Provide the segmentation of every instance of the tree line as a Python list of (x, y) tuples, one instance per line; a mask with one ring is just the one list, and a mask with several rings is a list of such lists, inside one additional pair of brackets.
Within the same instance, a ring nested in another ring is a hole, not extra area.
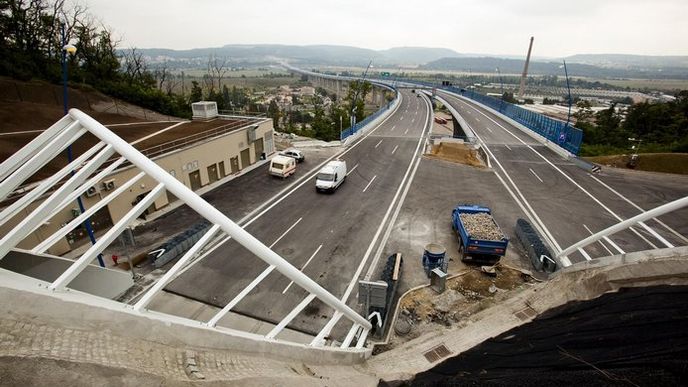
[(88, 85), (102, 92), (125, 101), (169, 115), (181, 117), (190, 117), (189, 100), (168, 90), (163, 90), (158, 74), (150, 71), (142, 55), (134, 49), (120, 53), (117, 49), (119, 42), (108, 27), (101, 23), (82, 5), (68, 6), (65, 0), (1, 0), (0, 5), (0, 74), (22, 80), (37, 78), (56, 83), (61, 81), (63, 47), (63, 37), (77, 49), (75, 54), (66, 56), (70, 82)]
[[(581, 155), (588, 156), (628, 153), (632, 145), (637, 146), (639, 139), (641, 142), (639, 151), (643, 153), (658, 152), (671, 152), (688, 153), (688, 91), (684, 90), (678, 93), (675, 100), (667, 102), (644, 102), (631, 105), (624, 114), (616, 108), (616, 103), (609, 107), (594, 114), (584, 102), (579, 103), (580, 110), (573, 116), (577, 119), (576, 126), (584, 132)], [(636, 141), (629, 140), (630, 137)]]

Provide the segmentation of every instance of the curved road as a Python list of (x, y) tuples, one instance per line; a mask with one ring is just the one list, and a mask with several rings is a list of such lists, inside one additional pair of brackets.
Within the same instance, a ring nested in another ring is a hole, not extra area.
[[(317, 193), (312, 175), (285, 195), (289, 195), (251, 223), (246, 229), (287, 260), (336, 296), (355, 303), (355, 284), (370, 262), (370, 253), (379, 241), (379, 230), (387, 220), (386, 215), (394, 204), (403, 180), (407, 182), (411, 164), (418, 159), (431, 119), (429, 102), (411, 93), (402, 92), (402, 100), (398, 108), (380, 125), (359, 141), (342, 152), (338, 157), (347, 161), (348, 177), (334, 194)], [(222, 308), (269, 267), (264, 262), (230, 239), (189, 269), (167, 286), (166, 290)], [(275, 270), (267, 275), (232, 311), (270, 322), (277, 323), (309, 294)], [(314, 334), (319, 332), (332, 315), (332, 309), (315, 300), (291, 323), (290, 328)], [(351, 324), (343, 321), (337, 325), (337, 332), (344, 332)]]

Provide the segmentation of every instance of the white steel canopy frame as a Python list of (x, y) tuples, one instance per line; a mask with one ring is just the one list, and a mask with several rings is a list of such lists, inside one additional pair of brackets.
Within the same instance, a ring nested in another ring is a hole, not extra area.
[[(38, 186), (0, 213), (0, 226), (4, 226), (18, 214), (25, 210), (41, 195), (48, 195), (29, 215), (24, 217), (0, 239), (0, 261), (5, 256), (46, 220), (68, 206), (77, 198), (127, 160), (141, 171), (93, 206), (34, 247), (30, 252), (43, 253), (62, 238), (72, 229), (146, 175), (158, 182), (152, 190), (53, 282), (48, 287), (53, 291), (60, 292), (68, 289), (70, 284), (130, 223), (167, 190), (211, 223), (210, 229), (164, 276), (139, 298), (133, 307), (122, 304), (123, 308), (136, 313), (150, 313), (146, 308), (158, 292), (180, 274), (181, 270), (207, 246), (218, 233), (225, 233), (269, 265), (266, 273), (275, 270), (308, 292), (307, 296), (267, 334), (261, 338), (268, 341), (277, 340), (278, 335), (308, 304), (317, 299), (334, 309), (338, 318), (345, 317), (352, 325), (343, 344), (335, 349), (346, 351), (360, 351), (371, 328), (370, 322), (238, 225), (132, 146), (95, 120), (77, 109), (71, 109), (67, 115), (0, 165), (0, 199), (4, 199), (38, 170), (83, 134), (89, 132), (101, 141), (47, 180), (41, 182)], [(210, 320), (201, 324), (208, 329), (215, 329), (219, 320), (254, 287), (249, 286)], [(333, 328), (331, 320), (309, 345), (324, 346), (323, 336)], [(264, 272), (253, 281), (259, 282), (268, 275)], [(232, 328), (222, 327), (221, 332), (232, 334)], [(109, 164), (113, 155), (122, 156)], [(354, 337), (358, 337), (355, 346), (351, 346)]]

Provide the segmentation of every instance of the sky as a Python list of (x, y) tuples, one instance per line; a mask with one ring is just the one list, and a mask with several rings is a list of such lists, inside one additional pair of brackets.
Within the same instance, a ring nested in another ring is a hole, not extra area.
[(688, 0), (436, 0), (432, 1), (416, 0), (295, 0), (287, 1), (271, 0), (77, 0), (104, 24), (110, 27), (121, 40), (120, 48), (160, 48), (183, 49), (222, 46), (228, 44), (291, 44), (295, 45), (328, 44), (377, 49), (406, 46), (443, 47), (463, 53), (525, 56), (530, 36), (534, 36), (533, 57), (562, 57), (577, 54), (619, 53), (645, 55), (688, 55)]

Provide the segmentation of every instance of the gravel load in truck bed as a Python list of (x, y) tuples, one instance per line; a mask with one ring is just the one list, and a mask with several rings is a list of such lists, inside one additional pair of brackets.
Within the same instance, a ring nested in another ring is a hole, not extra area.
[(470, 237), (476, 239), (495, 241), (503, 240), (504, 235), (493, 219), (491, 215), (484, 213), (477, 213), (475, 214), (465, 213), (460, 214), (461, 221)]

